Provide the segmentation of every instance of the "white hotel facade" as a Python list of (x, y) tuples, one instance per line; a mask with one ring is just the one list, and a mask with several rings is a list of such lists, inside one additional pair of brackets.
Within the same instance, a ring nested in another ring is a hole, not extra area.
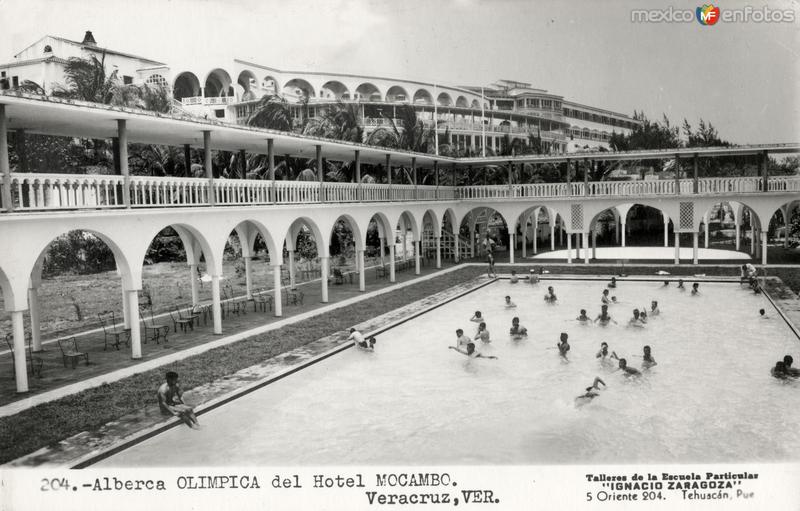
[(305, 95), (312, 117), (321, 115), (327, 105), (339, 101), (359, 103), (365, 136), (388, 123), (387, 117), (394, 117), (397, 105), (411, 104), (424, 124), (432, 128), (435, 118), (439, 144), (450, 144), (482, 155), (484, 139), (487, 150), (498, 152), (505, 136), (527, 143), (538, 137), (543, 153), (591, 152), (606, 148), (612, 132), (628, 134), (638, 122), (627, 115), (567, 100), (563, 96), (532, 87), (530, 83), (502, 80), (487, 86), (458, 86), (373, 76), (323, 72), (287, 71), (237, 59), (206, 65), (187, 63), (172, 65), (99, 46), (89, 30), (80, 42), (50, 35), (43, 37), (15, 54), (12, 62), (0, 64), (0, 88), (14, 89), (26, 81), (35, 82), (48, 93), (55, 87), (64, 84), (64, 66), (71, 57), (105, 56), (106, 73), (117, 71), (118, 77), (125, 84), (158, 84), (170, 87), (176, 108), (192, 115), (232, 123), (245, 123), (260, 98), (266, 95), (281, 94), (290, 102), (297, 102)]

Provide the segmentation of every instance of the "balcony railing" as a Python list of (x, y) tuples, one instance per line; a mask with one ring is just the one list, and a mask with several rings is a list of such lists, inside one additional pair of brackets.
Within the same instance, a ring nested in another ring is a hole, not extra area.
[[(628, 197), (750, 194), (762, 192), (800, 192), (800, 176), (770, 176), (765, 191), (763, 177), (722, 177), (698, 179), (696, 192), (694, 179), (681, 179), (678, 184), (678, 195), (675, 180), (614, 181), (501, 185), (460, 187), (399, 184), (355, 183), (218, 179), (195, 178), (131, 176), (127, 181), (123, 176), (12, 173), (10, 183), (11, 207), (16, 211), (30, 211), (125, 208), (129, 202), (131, 208), (207, 206), (214, 205), (227, 206), (286, 204), (374, 202), (534, 198)], [(8, 210), (8, 204), (0, 204), (0, 211)], [(4, 184), (0, 183), (0, 192), (4, 191)]]
[(224, 105), (231, 104), (236, 102), (236, 98), (232, 96), (206, 97), (200, 96), (193, 97), (185, 97), (180, 100), (183, 106), (200, 105)]

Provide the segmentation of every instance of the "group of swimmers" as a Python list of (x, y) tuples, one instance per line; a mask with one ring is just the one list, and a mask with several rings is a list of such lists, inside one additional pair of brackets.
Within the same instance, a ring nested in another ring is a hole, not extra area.
[(795, 379), (800, 378), (800, 369), (798, 368), (792, 367), (793, 361), (793, 356), (786, 354), (782, 361), (778, 361), (771, 371), (772, 376), (779, 379), (786, 379), (791, 378)]

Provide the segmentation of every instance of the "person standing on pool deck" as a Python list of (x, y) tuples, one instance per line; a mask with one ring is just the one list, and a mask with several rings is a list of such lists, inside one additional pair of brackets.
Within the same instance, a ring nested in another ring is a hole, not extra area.
[(619, 369), (624, 372), (626, 377), (636, 377), (641, 376), (641, 372), (634, 368), (627, 366), (627, 362), (625, 358), (619, 358)]
[(559, 351), (559, 354), (563, 359), (568, 361), (567, 354), (570, 350), (570, 346), (568, 342), (568, 334), (563, 332), (560, 335), (560, 340), (558, 344), (557, 342), (557, 347)]
[(599, 321), (602, 326), (606, 325), (610, 322), (617, 323), (608, 313), (608, 305), (601, 305), (601, 312), (594, 321), (595, 324)]
[(544, 300), (549, 303), (552, 304), (556, 304), (554, 303), (558, 300), (554, 292), (554, 288), (550, 285), (548, 288), (548, 293), (544, 296)]
[(499, 357), (493, 356), (486, 356), (479, 353), (475, 348), (475, 344), (471, 342), (467, 345), (466, 350), (463, 350), (455, 346), (449, 346), (448, 348), (456, 351), (471, 358), (477, 358), (496, 359)]
[(182, 398), (183, 393), (178, 383), (179, 376), (176, 372), (170, 371), (165, 374), (166, 382), (161, 385), (157, 392), (157, 398), (161, 412), (165, 415), (177, 416), (191, 428), (195, 429), (199, 428), (199, 423), (192, 407), (185, 404)]
[(648, 369), (658, 364), (652, 356), (651, 349), (649, 345), (643, 346), (643, 358), (642, 369)]
[(494, 264), (495, 264), (494, 258), (491, 251), (489, 251), (487, 255), (488, 269), (488, 276), (497, 278), (497, 276), (495, 272), (495, 268)]

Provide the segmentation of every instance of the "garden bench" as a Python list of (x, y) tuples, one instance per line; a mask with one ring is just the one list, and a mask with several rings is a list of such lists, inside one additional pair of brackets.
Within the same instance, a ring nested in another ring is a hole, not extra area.
[(118, 351), (121, 340), (124, 340), (128, 346), (129, 345), (130, 333), (130, 329), (127, 329), (122, 326), (117, 326), (114, 311), (103, 313), (98, 314), (104, 334), (104, 351), (108, 349), (109, 339), (111, 339), (111, 343)]
[[(34, 376), (41, 378), (41, 374), (43, 363), (43, 359), (39, 357), (33, 357), (31, 350), (29, 341), (29, 334), (26, 334), (26, 365)], [(9, 333), (4, 337), (11, 353), (12, 359), (12, 370), (15, 370), (16, 361), (14, 355), (13, 334)]]
[(67, 366), (67, 360), (70, 360), (72, 364), (72, 368), (75, 369), (79, 358), (84, 358), (87, 366), (89, 365), (89, 358), (88, 353), (80, 351), (75, 337), (71, 337), (66, 339), (59, 339), (58, 344), (62, 354), (62, 360), (66, 368)]

